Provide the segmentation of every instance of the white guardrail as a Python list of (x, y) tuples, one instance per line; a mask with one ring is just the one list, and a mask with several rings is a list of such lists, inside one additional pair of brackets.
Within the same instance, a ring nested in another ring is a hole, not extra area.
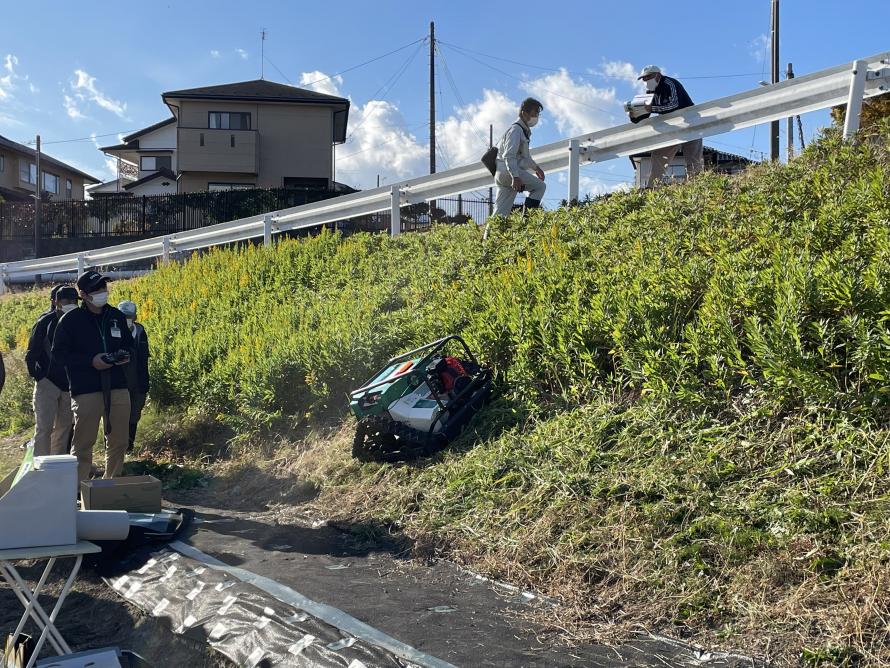
[[(534, 158), (546, 173), (569, 169), (567, 200), (578, 199), (579, 166), (652, 150), (697, 138), (703, 138), (845, 103), (849, 106), (844, 131), (849, 138), (858, 128), (862, 99), (890, 91), (890, 55), (890, 51), (779, 83), (711, 101), (668, 114), (555, 142), (532, 150)], [(0, 293), (6, 290), (7, 282), (61, 272), (82, 271), (89, 267), (115, 265), (152, 258), (169, 259), (171, 252), (184, 252), (262, 237), (268, 245), (275, 233), (315, 226), (386, 211), (391, 212), (391, 234), (400, 233), (400, 207), (490, 186), (493, 178), (480, 162), (462, 167), (332, 199), (159, 237), (78, 253), (0, 264)]]

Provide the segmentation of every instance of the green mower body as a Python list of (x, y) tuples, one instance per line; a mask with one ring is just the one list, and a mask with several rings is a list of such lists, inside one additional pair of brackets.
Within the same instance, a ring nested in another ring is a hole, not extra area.
[[(491, 371), (480, 366), (464, 341), (458, 336), (452, 335), (393, 358), (363, 386), (350, 394), (350, 409), (358, 420), (352, 455), (361, 460), (395, 461), (414, 458), (440, 449), (456, 436), (473, 415), (480, 410), (491, 390)], [(449, 346), (461, 346), (459, 358), (446, 353)]]

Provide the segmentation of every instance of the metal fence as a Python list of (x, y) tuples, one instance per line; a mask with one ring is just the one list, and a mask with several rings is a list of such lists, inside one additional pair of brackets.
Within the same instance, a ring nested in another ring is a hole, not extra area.
[[(402, 232), (427, 230), (434, 224), (464, 224), (472, 221), (478, 224), (487, 220), (493, 209), (492, 202), (489, 198), (467, 198), (460, 196), (454, 198), (440, 198), (432, 202), (409, 205), (400, 210), (400, 228)], [(380, 212), (371, 215), (353, 219), (340, 225), (347, 231), (391, 231), (391, 217), (389, 212)]]
[[(222, 222), (288, 208), (340, 196), (352, 191), (322, 191), (281, 188), (277, 189), (260, 189), (145, 196), (106, 196), (88, 200), (61, 200), (41, 203), (41, 238), (68, 238), (134, 236), (150, 237), (196, 229)], [(34, 202), (0, 202), (0, 239), (34, 239), (35, 207)]]

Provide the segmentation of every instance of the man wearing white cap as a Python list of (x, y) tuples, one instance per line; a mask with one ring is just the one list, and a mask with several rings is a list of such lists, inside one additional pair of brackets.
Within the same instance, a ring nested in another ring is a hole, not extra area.
[[(648, 65), (641, 70), (638, 80), (642, 80), (646, 85), (647, 92), (654, 95), (652, 102), (646, 109), (647, 113), (638, 117), (630, 116), (630, 120), (635, 123), (648, 118), (651, 113), (664, 114), (695, 105), (686, 90), (678, 80), (663, 75), (658, 65)], [(691, 178), (703, 170), (703, 144), (701, 138), (651, 151), (651, 165), (649, 177), (645, 187), (652, 187), (660, 181), (667, 167), (681, 149), (685, 160), (687, 178)]]

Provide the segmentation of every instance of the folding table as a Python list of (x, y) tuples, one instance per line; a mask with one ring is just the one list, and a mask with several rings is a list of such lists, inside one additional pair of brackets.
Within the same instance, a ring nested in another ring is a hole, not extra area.
[[(58, 656), (72, 653), (70, 648), (61, 635), (55, 625), (56, 618), (79, 572), (84, 555), (101, 552), (101, 547), (87, 541), (80, 541), (76, 544), (68, 545), (20, 548), (0, 550), (0, 572), (24, 608), (24, 613), (13, 635), (13, 645), (22, 632), (29, 616), (42, 631), (26, 668), (32, 668), (36, 662), (43, 645), (48, 640)], [(50, 572), (57, 559), (74, 557), (74, 565), (51, 613), (48, 615), (39, 603), (38, 598)], [(33, 592), (16, 570), (12, 562), (22, 560), (49, 560)]]

